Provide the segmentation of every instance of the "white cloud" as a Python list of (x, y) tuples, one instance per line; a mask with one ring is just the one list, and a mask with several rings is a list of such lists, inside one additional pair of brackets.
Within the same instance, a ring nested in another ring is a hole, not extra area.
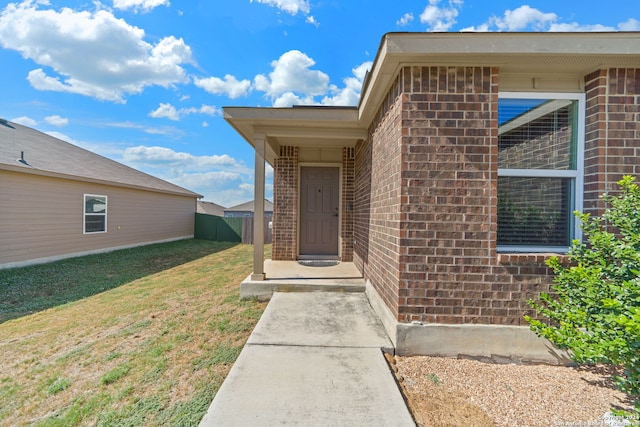
[(159, 107), (155, 110), (149, 113), (148, 115), (153, 118), (165, 118), (176, 121), (179, 120), (179, 116), (178, 112), (175, 107), (168, 103), (160, 103)]
[[(273, 107), (289, 107), (293, 105), (339, 105), (344, 106), (357, 105), (363, 81), (367, 71), (371, 68), (372, 62), (368, 61), (352, 69), (353, 76), (343, 79), (344, 87), (340, 88), (330, 83), (329, 76), (325, 73), (311, 68), (316, 64), (314, 60), (305, 54), (297, 50), (292, 50), (286, 52), (269, 64), (274, 70), (267, 75), (259, 74), (254, 77), (252, 85), (249, 80), (239, 80), (231, 75), (225, 75), (224, 80), (216, 77), (212, 77), (201, 79), (194, 79), (194, 84), (213, 94), (225, 94), (232, 98), (256, 91), (264, 92), (265, 96), (270, 99)], [(162, 110), (149, 113), (154, 117), (166, 117), (175, 120), (190, 110), (186, 109), (177, 110), (172, 107), (171, 114), (162, 114), (164, 110), (169, 109), (169, 105), (161, 104)]]
[(299, 11), (300, 12), (307, 15), (310, 11), (310, 6), (308, 0), (249, 0), (252, 2), (260, 3), (275, 7), (292, 15), (296, 15)]
[(639, 21), (635, 19), (631, 18), (626, 21), (619, 24), (618, 25), (618, 29), (621, 31), (640, 31), (640, 21)]
[(294, 105), (311, 105), (318, 104), (312, 96), (299, 96), (292, 92), (285, 92), (273, 100), (273, 107), (280, 108), (290, 107)]
[(201, 107), (196, 107), (184, 108), (180, 110), (181, 114), (203, 114), (207, 115), (214, 116), (221, 113), (216, 107), (202, 104)]
[(68, 125), (69, 121), (67, 118), (64, 118), (58, 115), (51, 115), (53, 116), (49, 116), (45, 117), (44, 121), (49, 124), (58, 127), (63, 127), (67, 125)]
[(135, 11), (147, 12), (157, 7), (162, 5), (169, 6), (169, 0), (113, 0), (113, 6), (117, 9), (122, 10), (126, 10), (131, 9)]
[(363, 82), (367, 72), (372, 68), (372, 61), (368, 61), (352, 69), (354, 77), (349, 77), (344, 79), (345, 87), (338, 90), (336, 87), (332, 96), (327, 96), (323, 98), (322, 103), (323, 105), (346, 106), (354, 106), (358, 103)]
[(420, 16), (421, 23), (426, 23), (428, 26), (427, 31), (442, 32), (448, 31), (457, 21), (456, 20), (463, 3), (463, 0), (448, 0), (448, 4), (444, 6), (439, 6), (441, 0), (429, 0), (429, 2)]
[(220, 113), (216, 107), (204, 104), (200, 107), (193, 107), (176, 109), (174, 106), (168, 103), (160, 103), (158, 108), (147, 115), (153, 118), (166, 118), (175, 121), (186, 115), (193, 114), (203, 114), (213, 116)]
[(413, 21), (415, 16), (411, 13), (405, 13), (397, 22), (396, 20), (396, 25), (399, 26), (403, 27), (407, 25)]
[[(234, 158), (225, 154), (221, 155), (199, 156), (183, 152), (177, 152), (169, 148), (161, 147), (138, 146), (126, 148), (122, 153), (122, 162), (128, 165), (203, 195), (205, 200), (213, 201), (224, 206), (232, 206), (253, 199), (253, 170)], [(272, 183), (266, 186), (268, 192), (267, 196), (272, 198)]]
[(495, 25), (499, 31), (521, 31), (527, 28), (531, 28), (537, 31), (541, 31), (557, 21), (558, 17), (555, 13), (545, 13), (538, 10), (527, 5), (523, 5), (513, 10), (506, 10), (502, 18), (493, 18), (493, 25)]
[(255, 89), (265, 92), (268, 97), (275, 99), (288, 92), (299, 93), (308, 96), (322, 95), (328, 92), (329, 86), (329, 76), (321, 71), (309, 69), (315, 64), (315, 61), (303, 53), (297, 50), (291, 50), (283, 54), (278, 60), (272, 61), (271, 65), (274, 70), (267, 76), (261, 75), (257, 75), (254, 80)]
[(317, 21), (314, 16), (309, 15), (305, 20), (305, 22), (306, 22), (313, 25), (317, 28), (318, 28), (320, 24)]
[(183, 40), (170, 36), (161, 39), (155, 45), (144, 41), (145, 34), (143, 30), (115, 17), (110, 11), (103, 9), (92, 12), (63, 8), (59, 10), (40, 8), (49, 4), (45, 1), (37, 2), (26, 0), (19, 4), (11, 3), (0, 14), (0, 46), (17, 51), (25, 58), (32, 60), (40, 66), (28, 73), (28, 80), (35, 89), (66, 92), (84, 95), (107, 101), (124, 102), (126, 95), (140, 93), (148, 86), (158, 85), (164, 87), (189, 81), (183, 65), (192, 62), (191, 50)]
[(136, 123), (129, 121), (125, 121), (123, 122), (111, 122), (103, 124), (104, 126), (122, 129), (131, 129), (140, 131), (148, 134), (155, 135), (161, 135), (166, 136), (173, 139), (178, 139), (183, 137), (183, 132), (171, 126), (146, 126)]
[(477, 26), (467, 27), (460, 31), (475, 31), (479, 32), (496, 31), (534, 31), (557, 32), (579, 32), (618, 31), (636, 31), (640, 30), (640, 21), (631, 18), (624, 22), (618, 24), (617, 27), (598, 24), (582, 24), (574, 22), (560, 22), (560, 18), (557, 14), (550, 12), (544, 12), (526, 5), (524, 5), (512, 10), (506, 10), (502, 17), (492, 16), (486, 22)]
[(554, 32), (596, 32), (611, 31), (615, 31), (615, 27), (606, 26), (599, 24), (587, 25), (583, 25), (573, 22), (575, 23), (552, 23), (547, 26), (541, 23), (541, 28), (543, 28), (543, 31)]
[(225, 154), (221, 155), (199, 156), (184, 152), (177, 152), (169, 148), (154, 146), (152, 147), (142, 146), (126, 148), (123, 153), (123, 160), (128, 163), (148, 167), (159, 168), (186, 167), (193, 171), (205, 171), (208, 169), (215, 168), (223, 170), (245, 173), (249, 171), (243, 164), (230, 156)]
[(219, 95), (226, 95), (232, 99), (247, 95), (251, 90), (251, 82), (247, 80), (238, 81), (234, 76), (227, 74), (223, 80), (217, 77), (211, 77), (200, 79), (194, 79), (194, 84), (199, 87), (212, 94)]
[(37, 121), (29, 117), (25, 116), (20, 116), (22, 117), (17, 117), (10, 120), (12, 122), (25, 126), (29, 127), (33, 127), (37, 125)]

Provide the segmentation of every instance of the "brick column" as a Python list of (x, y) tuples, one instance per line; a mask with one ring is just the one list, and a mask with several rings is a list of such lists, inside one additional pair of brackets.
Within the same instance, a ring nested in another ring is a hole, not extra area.
[(353, 261), (353, 256), (354, 226), (353, 222), (354, 214), (354, 182), (355, 174), (354, 170), (355, 162), (355, 149), (351, 147), (343, 147), (342, 174), (342, 197), (341, 228), (341, 251), (342, 261), (349, 262)]
[(274, 167), (274, 201), (273, 224), (273, 237), (272, 260), (295, 260), (297, 256), (297, 231), (298, 209), (298, 147), (290, 146), (282, 146), (280, 150), (280, 156), (276, 159)]
[(615, 183), (625, 175), (640, 176), (640, 108), (640, 69), (618, 69), (597, 70), (585, 77), (586, 91), (585, 177), (585, 211), (596, 215), (602, 213), (603, 205), (598, 196), (617, 188)]

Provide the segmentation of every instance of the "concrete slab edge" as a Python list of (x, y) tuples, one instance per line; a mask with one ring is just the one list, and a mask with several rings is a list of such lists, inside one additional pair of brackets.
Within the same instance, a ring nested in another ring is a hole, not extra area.
[(527, 326), (487, 325), (472, 324), (458, 325), (419, 323), (404, 323), (398, 322), (372, 285), (367, 281), (366, 294), (372, 307), (382, 322), (395, 348), (396, 355), (403, 356), (423, 355), (428, 356), (461, 357), (477, 359), (495, 363), (539, 363), (559, 365), (570, 364), (571, 360), (567, 352), (557, 348), (549, 341), (536, 335)]
[(395, 349), (397, 341), (397, 326), (398, 322), (394, 315), (384, 302), (369, 280), (366, 280), (365, 293), (374, 312), (380, 320), (394, 348), (394, 352), (390, 354), (395, 354)]
[(254, 298), (260, 301), (266, 301), (270, 300), (274, 292), (355, 292), (364, 292), (365, 286), (361, 284), (340, 283), (335, 280), (325, 280), (321, 279), (311, 280), (274, 280), (252, 281), (250, 276), (240, 284), (240, 299), (249, 299)]

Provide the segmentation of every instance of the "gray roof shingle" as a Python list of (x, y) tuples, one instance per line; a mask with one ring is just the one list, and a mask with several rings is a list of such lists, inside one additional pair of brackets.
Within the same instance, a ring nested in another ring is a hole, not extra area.
[[(12, 170), (18, 172), (39, 174), (83, 181), (87, 181), (167, 193), (198, 197), (202, 196), (189, 190), (137, 170), (31, 128), (0, 119), (0, 169)], [(18, 161), (23, 153), (26, 164)]]

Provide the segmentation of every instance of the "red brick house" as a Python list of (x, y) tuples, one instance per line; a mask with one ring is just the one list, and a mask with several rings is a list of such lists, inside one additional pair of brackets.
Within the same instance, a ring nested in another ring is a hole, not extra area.
[[(522, 316), (532, 312), (525, 301), (549, 289), (550, 273), (543, 261), (552, 253), (563, 253), (580, 232), (571, 211), (599, 212), (599, 195), (613, 189), (623, 174), (640, 175), (640, 32), (617, 33), (393, 33), (383, 36), (374, 64), (365, 81), (358, 107), (225, 108), (225, 118), (256, 150), (256, 212), (264, 195), (264, 160), (274, 166), (273, 260), (293, 260), (306, 256), (334, 257), (355, 263), (367, 282), (367, 293), (400, 354), (422, 354), (496, 356), (534, 360), (555, 360), (552, 347), (531, 334)], [(264, 278), (262, 249), (258, 243), (255, 253), (253, 280)]]

